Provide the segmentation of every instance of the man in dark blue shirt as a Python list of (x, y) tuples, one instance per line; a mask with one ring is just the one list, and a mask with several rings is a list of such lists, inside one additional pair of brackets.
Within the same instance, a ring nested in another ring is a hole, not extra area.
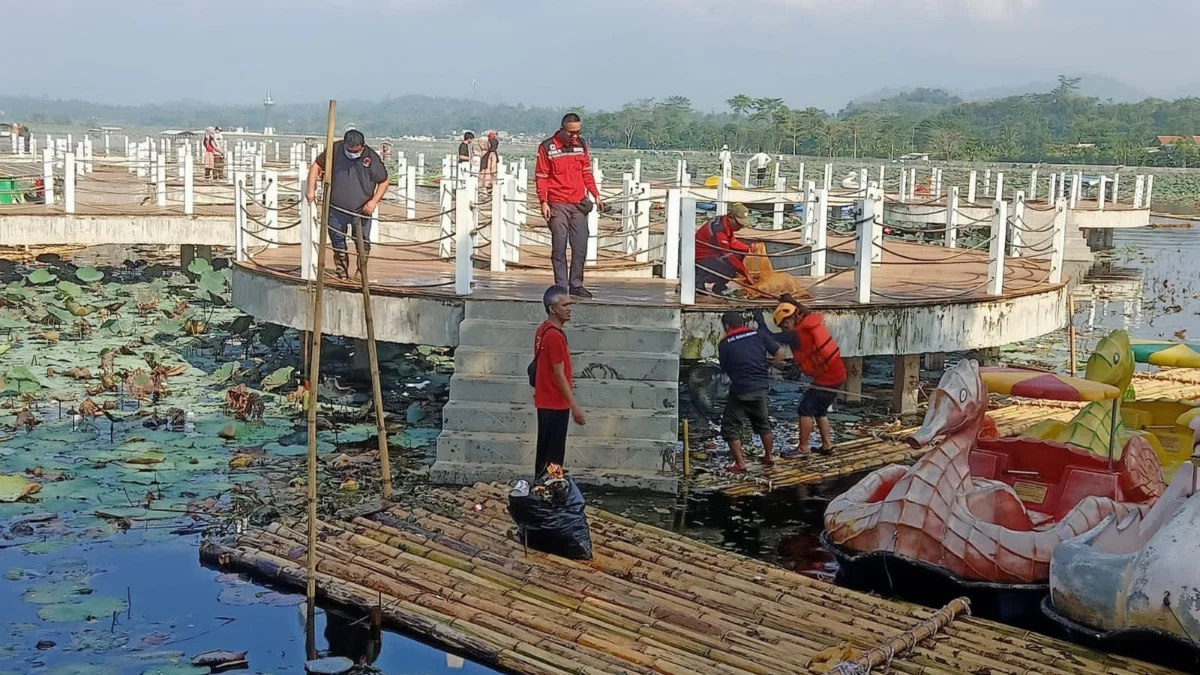
[(747, 424), (761, 438), (764, 449), (762, 464), (768, 468), (773, 466), (773, 435), (770, 424), (768, 408), (771, 364), (782, 364), (782, 353), (778, 344), (770, 336), (745, 325), (745, 321), (739, 312), (729, 311), (721, 317), (726, 333), (718, 345), (718, 353), (721, 369), (729, 378), (731, 383), (721, 425), (721, 435), (728, 443), (735, 462), (725, 468), (727, 472), (746, 472), (742, 446), (742, 431)]

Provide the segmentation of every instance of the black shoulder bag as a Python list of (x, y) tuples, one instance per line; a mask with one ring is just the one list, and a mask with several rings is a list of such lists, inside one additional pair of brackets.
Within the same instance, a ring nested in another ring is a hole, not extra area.
[(552, 327), (543, 332), (541, 341), (535, 351), (533, 359), (527, 367), (527, 371), (530, 387), (536, 387), (537, 364), (540, 352), (544, 345), (545, 335), (550, 330), (556, 330), (563, 334), (565, 340), (565, 333), (556, 327)]

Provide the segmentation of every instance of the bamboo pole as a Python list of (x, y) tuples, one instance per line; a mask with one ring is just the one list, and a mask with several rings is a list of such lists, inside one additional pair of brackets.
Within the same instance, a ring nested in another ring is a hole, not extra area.
[(390, 500), (392, 495), (392, 478), (380, 378), (380, 374), (368, 275), (368, 253), (365, 245), (362, 225), (353, 229), (356, 242), (358, 265), (361, 282), (366, 333), (373, 398), (375, 411), (382, 481), (382, 497), (386, 500)]
[(904, 654), (915, 649), (918, 643), (933, 636), (962, 613), (969, 613), (969, 601), (965, 598), (957, 598), (941, 609), (932, 617), (923, 621), (911, 630), (892, 637), (884, 643), (871, 649), (855, 658), (840, 662), (829, 672), (847, 675), (856, 675), (869, 672), (873, 669), (890, 663), (896, 655)]
[(317, 419), (322, 327), (325, 252), (327, 238), (332, 174), (334, 137), (336, 110), (336, 101), (330, 99), (328, 112), (323, 183), (317, 265), (310, 308), (311, 324), (311, 346), (309, 352), (309, 370), (308, 377), (311, 397), (307, 420), (307, 459), (308, 463), (307, 490), (307, 509), (309, 525), (307, 541), (306, 564), (307, 579), (306, 584), (306, 649), (309, 659), (316, 658), (315, 638), (316, 556), (317, 470)]
[(685, 419), (683, 421), (683, 474), (685, 479), (691, 477), (691, 472), (689, 432), (689, 420)]
[(1068, 327), (1069, 353), (1069, 373), (1072, 377), (1076, 376), (1077, 372), (1076, 341), (1076, 332), (1074, 320), (1075, 316), (1075, 309), (1074, 296), (1068, 292)]

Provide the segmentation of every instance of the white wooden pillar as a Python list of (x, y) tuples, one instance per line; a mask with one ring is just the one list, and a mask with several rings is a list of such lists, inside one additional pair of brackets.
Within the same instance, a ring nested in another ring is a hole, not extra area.
[(882, 262), (882, 244), (884, 209), (884, 194), (882, 189), (872, 185), (868, 186), (867, 199), (873, 202), (873, 208), (871, 262), (873, 266), (880, 266)]
[(418, 167), (409, 165), (407, 171), (405, 178), (405, 197), (406, 219), (411, 221), (417, 219), (417, 203), (416, 199), (418, 176)]
[(858, 214), (854, 280), (855, 284), (855, 301), (860, 304), (869, 304), (871, 299), (871, 285), (874, 219), (874, 201), (870, 199), (858, 200), (856, 212)]
[(1036, 200), (1037, 196), (1038, 174), (1038, 169), (1032, 169), (1030, 177), (1030, 185), (1028, 193), (1028, 200)]
[(489, 229), (490, 249), (490, 262), (489, 269), (493, 272), (502, 272), (506, 270), (505, 256), (506, 252), (504, 214), (504, 200), (510, 176), (505, 172), (498, 169), (490, 209), (491, 221)]
[(634, 182), (632, 173), (627, 172), (622, 175), (620, 202), (621, 202), (621, 221), (620, 230), (625, 237), (624, 254), (632, 254), (636, 249), (635, 230), (636, 211), (635, 194), (639, 186)]
[(668, 189), (667, 194), (665, 211), (666, 219), (664, 235), (663, 279), (674, 280), (680, 277), (679, 257), (681, 241), (681, 205), (684, 192), (680, 189)]
[(978, 177), (978, 173), (977, 170), (971, 170), (969, 174), (969, 182), (967, 196), (967, 204), (974, 204), (976, 197), (976, 189)]
[(1108, 179), (1107, 176), (1101, 175), (1099, 179), (1097, 198), (1098, 210), (1102, 212), (1105, 208), (1107, 196), (1106, 191), (1106, 187)]
[(90, 174), (94, 171), (93, 160), (93, 142), (89, 135), (84, 141), (85, 163), (85, 172)]
[(786, 179), (777, 176), (775, 180), (775, 202), (773, 206), (773, 215), (772, 228), (779, 231), (783, 228), (784, 214), (784, 203), (786, 187)]
[(1009, 247), (1011, 257), (1022, 257), (1026, 238), (1023, 230), (1027, 227), (1025, 221), (1025, 210), (1026, 196), (1023, 191), (1017, 191), (1013, 203), (1013, 210), (1011, 219), (1013, 227), (1011, 241)]
[[(520, 262), (520, 256), (522, 237), (519, 209), (519, 183), (522, 172), (518, 168), (511, 176), (506, 185), (505, 202), (505, 216), (508, 235), (506, 241), (508, 242), (506, 260), (515, 263)], [(592, 219), (599, 219), (594, 209), (589, 218), (589, 229)], [(589, 234), (589, 252), (592, 251), (594, 237)]]
[(865, 197), (868, 195), (869, 184), (868, 186), (868, 170), (864, 168), (859, 170), (859, 193)]
[(797, 190), (803, 190), (806, 184), (805, 179), (805, 163), (800, 161), (798, 169), (798, 175)]
[(1054, 203), (1059, 198), (1057, 193), (1058, 187), (1057, 182), (1058, 174), (1052, 171), (1048, 177), (1047, 196), (1047, 203)]
[(988, 197), (992, 195), (991, 188), (991, 169), (985, 169), (984, 186), (984, 196)]
[(416, 178), (419, 184), (425, 182), (425, 153), (418, 153), (416, 167)]
[(955, 186), (950, 188), (947, 201), (946, 220), (945, 245), (949, 248), (956, 248), (959, 220), (959, 208), (960, 196), (959, 187)]
[(695, 305), (695, 283), (696, 261), (695, 253), (696, 211), (696, 198), (689, 193), (685, 193), (680, 200), (680, 242), (681, 246), (679, 263), (680, 275), (680, 304), (685, 305)]
[(810, 276), (818, 277), (826, 275), (827, 261), (828, 203), (829, 191), (821, 188), (816, 195), (816, 215), (812, 239)]
[(449, 259), (452, 252), (452, 243), (451, 238), (454, 233), (455, 205), (456, 187), (457, 181), (443, 180), (440, 184), (439, 217), (439, 257), (444, 260)]
[(54, 161), (53, 150), (48, 147), (42, 150), (43, 164), (43, 182), (45, 201), (45, 205), (51, 205), (55, 203), (54, 188)]
[[(585, 266), (593, 266), (598, 264), (598, 253), (599, 223), (600, 215), (598, 207), (592, 209), (587, 216), (588, 232), (588, 238), (587, 251), (585, 261)], [(598, 160), (594, 160), (592, 169), (593, 175), (593, 180), (598, 190), (603, 183), (603, 172), (599, 167)]]
[[(184, 154), (183, 175), (184, 207), (184, 215), (193, 215), (195, 210), (195, 179), (194, 160), (190, 152)], [(300, 194), (304, 195), (304, 190), (302, 187)], [(301, 179), (305, 178), (302, 174)]]
[(1056, 198), (1054, 204), (1053, 235), (1050, 264), (1050, 273), (1049, 282), (1053, 284), (1062, 283), (1063, 264), (1066, 241), (1067, 204), (1064, 198)]
[(651, 187), (650, 183), (639, 183), (637, 192), (635, 240), (636, 261), (640, 263), (648, 263), (650, 259), (649, 243), (650, 239), (650, 216), (651, 208), (650, 193)]
[(160, 152), (157, 156), (155, 167), (156, 198), (156, 203), (159, 208), (165, 208), (167, 199), (166, 156)]
[(916, 167), (909, 169), (909, 201), (915, 200), (916, 178)]
[(996, 184), (995, 199), (1004, 200), (1004, 172), (997, 172), (996, 179)]
[(464, 185), (460, 186), (455, 195), (455, 294), (460, 295), (470, 295), (473, 269), (472, 263), (474, 250), (473, 225), (473, 198), (477, 188), (476, 177), (468, 176)]
[(832, 163), (826, 163), (825, 166), (824, 177), (824, 181), (823, 183), (824, 189), (829, 190), (832, 188), (832, 181), (833, 167)]
[(886, 191), (885, 185), (886, 173), (886, 167), (883, 165), (879, 165), (879, 170), (878, 185)]
[(1003, 294), (1006, 241), (1008, 213), (1008, 203), (998, 199), (993, 204), (993, 215), (989, 253), (989, 264), (987, 292), (991, 295), (999, 295)]
[[(522, 228), (528, 225), (528, 171), (525, 164), (525, 160), (522, 159), (517, 172), (517, 194), (516, 205), (517, 221)], [(518, 235), (518, 244), (520, 239)]]
[(71, 214), (76, 213), (76, 193), (75, 189), (77, 180), (75, 155), (68, 151), (64, 156), (64, 212)]
[[(751, 181), (751, 160), (747, 160), (744, 167), (744, 174), (742, 184), (743, 188), (748, 188), (752, 186)], [(755, 184), (754, 187), (758, 187)]]
[(635, 185), (642, 183), (641, 177), (642, 171), (642, 163), (641, 158), (635, 158), (634, 161), (632, 174)]
[(907, 203), (907, 169), (901, 168), (899, 175), (899, 183), (898, 198), (901, 203)]
[(78, 176), (83, 177), (86, 171), (86, 155), (83, 142), (79, 141), (76, 146), (76, 172)]
[[(265, 183), (263, 199), (264, 213), (264, 223), (263, 238), (268, 241), (263, 243), (269, 248), (277, 248), (280, 236), (279, 197), (279, 174), (273, 170), (265, 171)], [(374, 220), (376, 216), (372, 215), (372, 229), (370, 235), (373, 243), (377, 233), (378, 227)]]
[(732, 166), (727, 156), (721, 167), (721, 173), (717, 191), (717, 197), (715, 207), (715, 214), (721, 216), (728, 214), (728, 194), (731, 183), (731, 176)]
[(801, 231), (802, 244), (807, 245), (813, 243), (813, 236), (814, 228), (817, 217), (817, 201), (816, 190), (814, 181), (809, 181), (805, 187), (804, 195), (805, 205), (803, 216), (803, 223)]
[(1148, 209), (1152, 209), (1152, 202), (1154, 182), (1154, 174), (1149, 174), (1146, 179), (1145, 201), (1143, 207)]
[(1137, 175), (1135, 182), (1135, 187), (1133, 201), (1133, 205), (1136, 210), (1142, 208), (1145, 188), (1145, 175)]
[(235, 230), (235, 261), (244, 262), (248, 259), (246, 241), (246, 233), (247, 221), (245, 209), (246, 205), (246, 193), (243, 177), (240, 171), (231, 172), (234, 184)]

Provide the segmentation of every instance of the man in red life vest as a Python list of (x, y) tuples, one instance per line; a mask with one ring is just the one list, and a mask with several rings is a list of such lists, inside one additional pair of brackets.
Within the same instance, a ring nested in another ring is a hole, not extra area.
[(730, 279), (749, 278), (742, 260), (751, 247), (737, 238), (736, 233), (745, 227), (753, 226), (748, 209), (743, 204), (733, 204), (726, 215), (718, 216), (706, 223), (697, 230), (695, 247), (696, 269), (695, 282), (697, 290), (706, 290), (706, 285), (712, 283), (711, 293), (724, 294)]
[(776, 336), (780, 343), (788, 345), (792, 351), (794, 360), (804, 373), (810, 376), (814, 386), (806, 390), (799, 403), (799, 435), (796, 452), (807, 455), (809, 439), (815, 422), (819, 429), (822, 443), (819, 452), (826, 454), (832, 453), (832, 437), (828, 413), (838, 391), (844, 387), (847, 375), (838, 344), (830, 334), (824, 323), (822, 314), (809, 311), (789, 295), (784, 295), (781, 302), (773, 312), (774, 321), (783, 331)]

